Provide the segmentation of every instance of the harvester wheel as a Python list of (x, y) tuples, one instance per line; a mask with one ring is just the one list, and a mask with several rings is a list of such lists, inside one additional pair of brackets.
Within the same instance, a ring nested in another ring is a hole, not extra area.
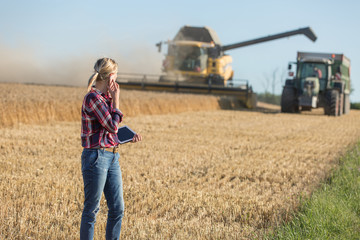
[(339, 92), (336, 90), (331, 90), (326, 92), (326, 101), (325, 114), (327, 115), (334, 116), (338, 116), (339, 110)]
[(350, 111), (350, 101), (349, 94), (344, 94), (344, 99), (343, 110), (343, 114), (348, 114)]
[(299, 107), (296, 100), (296, 93), (294, 88), (285, 86), (281, 97), (281, 112), (288, 113), (292, 113), (299, 112)]

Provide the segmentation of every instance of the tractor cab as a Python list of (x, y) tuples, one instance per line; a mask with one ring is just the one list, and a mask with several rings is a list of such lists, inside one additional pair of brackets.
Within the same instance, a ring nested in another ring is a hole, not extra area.
[(307, 82), (316, 82), (316, 84), (319, 88), (318, 91), (322, 91), (322, 92), (326, 90), (329, 80), (329, 71), (331, 71), (329, 63), (323, 61), (305, 60), (301, 62), (300, 62), (298, 71), (297, 72), (297, 79), (299, 80), (297, 88), (300, 92), (301, 93), (305, 86)]

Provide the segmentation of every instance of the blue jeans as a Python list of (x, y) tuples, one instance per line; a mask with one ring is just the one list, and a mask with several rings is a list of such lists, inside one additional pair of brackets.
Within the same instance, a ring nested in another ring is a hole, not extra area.
[(108, 211), (108, 215), (106, 229), (106, 239), (119, 239), (123, 215), (124, 215), (124, 206), (123, 191), (121, 171), (119, 164), (119, 153), (114, 153), (98, 149), (84, 149), (81, 158), (81, 165), (83, 177), (85, 197), (80, 229), (80, 239), (93, 239), (94, 231), (94, 225), (96, 221), (96, 216), (100, 206), (100, 201), (103, 191), (107, 201)]

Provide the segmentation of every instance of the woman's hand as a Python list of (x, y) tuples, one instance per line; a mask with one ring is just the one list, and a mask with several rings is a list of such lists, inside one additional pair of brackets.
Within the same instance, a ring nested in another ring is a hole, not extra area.
[(135, 134), (132, 140), (133, 144), (134, 143), (142, 140), (142, 136), (139, 134)]
[(109, 83), (107, 87), (110, 94), (112, 98), (113, 102), (113, 107), (115, 108), (119, 108), (119, 102), (120, 92), (120, 88), (118, 84), (116, 82), (114, 78), (115, 75), (111, 74), (110, 73), (110, 78)]

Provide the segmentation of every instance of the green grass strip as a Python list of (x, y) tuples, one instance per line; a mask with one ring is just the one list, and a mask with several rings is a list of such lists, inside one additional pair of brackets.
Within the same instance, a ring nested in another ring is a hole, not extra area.
[(335, 169), (328, 181), (322, 185), (322, 187), (313, 193), (311, 197), (303, 202), (298, 212), (295, 213), (292, 221), (285, 224), (266, 237), (266, 239), (320, 239), (360, 239), (360, 142), (340, 160), (340, 164), (339, 168)]

